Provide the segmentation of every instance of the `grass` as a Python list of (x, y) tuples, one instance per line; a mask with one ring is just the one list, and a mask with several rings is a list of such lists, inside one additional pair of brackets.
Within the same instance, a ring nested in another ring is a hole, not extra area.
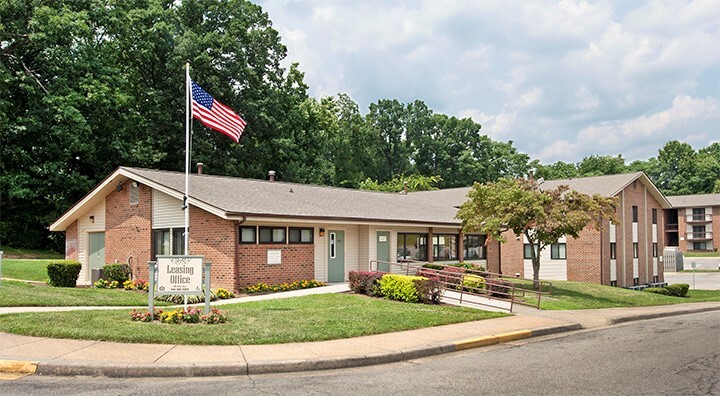
[(720, 257), (720, 252), (695, 252), (689, 251), (684, 253), (685, 258), (686, 257)]
[(83, 311), (48, 313), (31, 313), (3, 315), (0, 321), (0, 331), (33, 336), (110, 341), (132, 343), (192, 344), (199, 345), (238, 345), (320, 341), (399, 331), (507, 316), (509, 314), (466, 308), (405, 303), (349, 294), (326, 294), (235, 304), (220, 307), (223, 311), (228, 310), (229, 322), (219, 325), (204, 325), (145, 323), (131, 321), (127, 311)]
[(553, 289), (551, 296), (543, 296), (541, 303), (541, 309), (554, 310), (595, 309), (601, 308), (650, 306), (697, 302), (720, 301), (720, 290), (689, 290), (687, 298), (673, 297), (626, 289), (579, 282), (552, 281)]
[(676, 272), (693, 273), (691, 272), (703, 273), (716, 273), (720, 272), (720, 270), (710, 269), (698, 269), (694, 270), (690, 269), (685, 270), (686, 269), (678, 271)]
[(6, 278), (44, 282), (48, 279), (46, 265), (51, 260), (43, 259), (3, 259), (2, 264), (2, 275), (3, 279)]
[[(0, 288), (0, 307), (36, 306), (146, 306), (148, 297), (146, 293), (136, 292), (114, 289), (72, 288), (51, 287), (44, 285), (36, 285), (15, 281), (2, 281)], [(156, 302), (156, 305), (169, 305), (166, 303)]]
[(7, 259), (64, 259), (64, 254), (46, 250), (31, 249), (15, 248), (7, 246), (0, 246), (0, 251), (3, 251), (3, 263), (7, 257)]

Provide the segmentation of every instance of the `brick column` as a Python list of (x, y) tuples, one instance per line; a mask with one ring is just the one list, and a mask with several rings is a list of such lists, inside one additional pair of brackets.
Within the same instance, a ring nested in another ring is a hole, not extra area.
[(457, 254), (457, 258), (459, 262), (463, 262), (464, 260), (464, 234), (461, 230), (458, 235), (457, 250), (458, 248)]

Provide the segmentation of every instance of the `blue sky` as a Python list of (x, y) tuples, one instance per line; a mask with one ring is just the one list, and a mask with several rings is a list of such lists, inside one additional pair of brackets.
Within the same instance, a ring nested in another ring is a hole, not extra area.
[(460, 0), (374, 1), (273, 0), (260, 2), (288, 49), (286, 63), (299, 62), (312, 96), (317, 97), (348, 93), (366, 114), (368, 105), (380, 99), (422, 100), (434, 111), (457, 117), (470, 117), (482, 125), (482, 132), (499, 141), (512, 140), (518, 149), (547, 164), (558, 160), (575, 162), (589, 155), (622, 154), (628, 161), (652, 157), (667, 140), (682, 140), (699, 149), (720, 140), (720, 4), (715, 0), (689, 1), (550, 2), (542, 1), (466, 1)]

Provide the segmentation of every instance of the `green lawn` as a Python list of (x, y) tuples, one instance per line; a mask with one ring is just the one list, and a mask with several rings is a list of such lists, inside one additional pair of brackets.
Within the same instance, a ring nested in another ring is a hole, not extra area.
[[(119, 289), (69, 288), (53, 287), (42, 285), (35, 285), (14, 281), (2, 281), (0, 288), (0, 307), (33, 306), (140, 306), (147, 305), (148, 297), (146, 293), (132, 292)], [(156, 305), (169, 305), (166, 303), (156, 302)]]
[(2, 275), (3, 279), (10, 278), (43, 282), (48, 279), (46, 265), (51, 260), (41, 259), (3, 259), (2, 264)]
[(56, 313), (34, 313), (3, 315), (0, 321), (0, 331), (34, 336), (139, 343), (199, 344), (216, 345), (263, 344), (316, 341), (355, 337), (507, 316), (509, 314), (466, 308), (405, 303), (349, 294), (326, 294), (221, 306), (230, 313), (228, 322), (220, 325), (142, 323), (130, 321), (129, 311), (80, 311)]
[(6, 258), (15, 259), (64, 259), (64, 254), (47, 250), (39, 250), (19, 248), (15, 248), (7, 246), (0, 246), (0, 251), (3, 251), (3, 263)]
[(550, 310), (597, 309), (597, 308), (630, 307), (664, 305), (683, 303), (713, 301), (720, 301), (720, 291), (710, 290), (689, 290), (687, 298), (673, 297), (626, 289), (579, 282), (552, 281), (553, 289), (551, 296), (543, 296), (540, 308)]

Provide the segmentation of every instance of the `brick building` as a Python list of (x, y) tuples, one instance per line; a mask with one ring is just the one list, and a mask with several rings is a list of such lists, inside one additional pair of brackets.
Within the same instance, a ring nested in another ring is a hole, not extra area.
[(702, 194), (696, 195), (670, 196), (666, 198), (672, 204), (672, 208), (665, 211), (665, 233), (668, 246), (677, 246), (683, 252), (708, 252), (717, 251), (720, 246), (720, 208), (720, 194)]
[[(462, 233), (460, 221), (455, 218), (457, 208), (466, 198), (469, 187), (402, 194), (364, 191), (271, 181), (194, 174), (190, 176), (189, 211), (190, 222), (189, 237), (190, 252), (212, 262), (212, 287), (238, 288), (262, 282), (273, 284), (303, 279), (316, 279), (328, 282), (344, 282), (350, 270), (369, 270), (371, 260), (394, 262), (409, 260), (435, 262), (471, 261), (486, 265), (490, 271), (512, 276), (532, 277), (529, 260), (524, 259), (524, 244), (512, 236), (505, 245), (486, 240), (484, 235)], [(51, 225), (51, 231), (64, 231), (66, 236), (66, 258), (79, 260), (83, 265), (78, 284), (91, 284), (91, 270), (110, 262), (129, 263), (135, 277), (148, 278), (147, 263), (160, 254), (183, 254), (184, 212), (182, 208), (184, 173), (120, 167)], [(657, 214), (670, 205), (643, 173), (544, 182), (541, 188), (565, 184), (578, 191), (620, 197), (620, 225), (607, 224), (603, 233), (586, 229), (578, 239), (562, 239), (542, 255), (541, 278), (573, 280), (623, 286), (662, 280), (662, 265), (658, 265), (657, 252), (663, 252), (663, 216)]]

